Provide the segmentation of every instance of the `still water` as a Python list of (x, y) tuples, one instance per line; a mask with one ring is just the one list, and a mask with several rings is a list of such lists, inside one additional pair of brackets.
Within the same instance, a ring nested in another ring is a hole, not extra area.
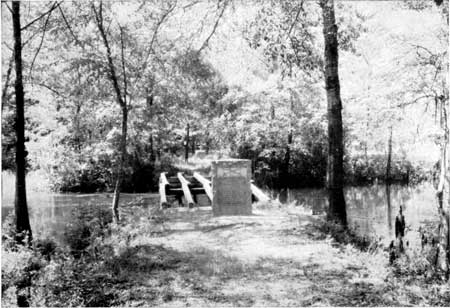
[[(385, 245), (395, 238), (395, 219), (399, 211), (400, 206), (402, 206), (406, 224), (406, 233), (405, 237), (411, 245), (419, 245), (419, 236), (418, 231), (421, 226), (432, 224), (437, 225), (438, 219), (437, 202), (433, 186), (429, 182), (416, 186), (392, 185), (388, 187), (384, 185), (376, 185), (361, 187), (348, 187), (344, 190), (347, 209), (347, 218), (349, 226), (358, 232), (358, 234), (369, 238), (375, 238), (381, 240)], [(293, 190), (289, 191), (289, 201), (293, 202), (294, 200), (299, 204), (311, 209), (314, 216), (315, 215), (325, 214), (328, 206), (326, 191), (322, 189), (305, 189), (301, 190)]]
[[(347, 206), (348, 224), (361, 235), (380, 239), (384, 242), (390, 241), (394, 236), (395, 217), (402, 205), (407, 227), (407, 233), (406, 237), (412, 244), (418, 240), (417, 231), (421, 225), (438, 222), (436, 201), (434, 190), (431, 184), (426, 183), (414, 187), (391, 185), (389, 189), (382, 185), (377, 185), (362, 187), (349, 187), (345, 189), (345, 194)], [(38, 235), (55, 236), (63, 232), (66, 225), (71, 218), (73, 211), (82, 204), (90, 204), (94, 206), (110, 206), (113, 194), (51, 194), (31, 192), (28, 195), (28, 200), (30, 215), (30, 220), (34, 234)], [(327, 199), (325, 189), (296, 189), (289, 191), (288, 202), (294, 202), (310, 209), (314, 215), (320, 215), (326, 212), (327, 206)], [(138, 203), (147, 206), (151, 204), (158, 204), (159, 200), (158, 194), (121, 194), (121, 204)], [(4, 192), (2, 199), (2, 223), (7, 215), (13, 211), (13, 194)]]
[[(109, 193), (93, 194), (55, 194), (32, 192), (27, 193), (27, 198), (30, 217), (30, 223), (32, 228), (33, 234), (42, 237), (50, 236), (60, 240), (67, 224), (72, 219), (75, 209), (83, 205), (107, 208), (111, 206), (113, 194)], [(145, 207), (159, 202), (159, 196), (156, 194), (127, 194), (123, 193), (120, 197), (120, 203), (122, 207), (128, 204), (138, 204)], [(12, 193), (4, 192), (2, 198), (2, 224), (8, 215), (14, 212), (14, 197)]]

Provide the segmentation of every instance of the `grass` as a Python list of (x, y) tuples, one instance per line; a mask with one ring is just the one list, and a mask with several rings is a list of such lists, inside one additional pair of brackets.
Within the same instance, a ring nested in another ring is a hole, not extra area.
[[(308, 214), (307, 210), (292, 205), (262, 204), (255, 207), (253, 216), (241, 217), (213, 217), (208, 209), (170, 209), (166, 211), (152, 211), (150, 219), (142, 218), (133, 227), (133, 234), (113, 264), (122, 270), (122, 277), (133, 277), (128, 297), (123, 297), (118, 304), (127, 306), (142, 305), (183, 306), (307, 306), (315, 305), (336, 306), (373, 306), (450, 305), (449, 285), (437, 281), (429, 282), (419, 279), (406, 282), (405, 277), (399, 276), (388, 266), (388, 253), (381, 249), (367, 249), (363, 251), (354, 245), (354, 239), (346, 237), (336, 241), (330, 234), (336, 230), (325, 229), (321, 220)], [(129, 224), (125, 221), (121, 229), (129, 235)]]
[(73, 305), (86, 306), (160, 306), (164, 307), (183, 306), (391, 306), (430, 305), (445, 306), (450, 304), (450, 286), (441, 281), (401, 275), (388, 265), (388, 254), (382, 249), (362, 250), (355, 246), (354, 238), (334, 227), (326, 228), (320, 218), (311, 215), (308, 210), (293, 204), (261, 203), (255, 204), (252, 216), (233, 216), (213, 217), (210, 208), (171, 208), (163, 211), (154, 207), (149, 209), (132, 205), (121, 208), (122, 220), (119, 225), (112, 225), (103, 237), (95, 239), (87, 249), (95, 249), (95, 254), (77, 259), (65, 257), (58, 261), (55, 256), (45, 268), (46, 280), (41, 280), (41, 299), (34, 302), (51, 304), (59, 306)]

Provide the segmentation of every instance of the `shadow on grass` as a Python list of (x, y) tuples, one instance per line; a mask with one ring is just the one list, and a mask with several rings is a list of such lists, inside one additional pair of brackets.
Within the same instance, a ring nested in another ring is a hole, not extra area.
[[(250, 306), (256, 303), (268, 305), (282, 305), (288, 299), (291, 304), (306, 306), (317, 304), (336, 305), (355, 305), (362, 306), (399, 304), (394, 300), (385, 297), (387, 285), (377, 286), (369, 283), (351, 282), (352, 271), (347, 269), (337, 270), (324, 269), (321, 265), (313, 262), (305, 264), (285, 258), (262, 258), (252, 263), (245, 262), (236, 257), (227, 255), (220, 251), (203, 248), (196, 248), (186, 253), (162, 246), (152, 246), (142, 245), (128, 248), (119, 255), (112, 257), (105, 262), (103, 270), (113, 277), (117, 277), (116, 281), (126, 281), (122, 288), (126, 290), (115, 304), (128, 305), (132, 302), (138, 305), (152, 305), (175, 301), (187, 302), (193, 299), (199, 300), (205, 304), (230, 304), (234, 306)], [(276, 284), (282, 291), (273, 290), (265, 293), (261, 291), (265, 284)]]

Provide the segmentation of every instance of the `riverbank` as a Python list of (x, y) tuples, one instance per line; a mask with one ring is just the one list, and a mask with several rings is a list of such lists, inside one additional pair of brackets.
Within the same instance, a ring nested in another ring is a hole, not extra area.
[[(314, 305), (327, 306), (406, 306), (413, 305), (426, 306), (433, 305), (444, 306), (450, 304), (450, 289), (448, 284), (422, 277), (402, 276), (388, 264), (388, 254), (381, 248), (362, 251), (351, 244), (338, 243), (324, 231), (322, 219), (299, 206), (271, 204), (261, 204), (254, 206), (253, 216), (213, 217), (209, 207), (192, 209), (177, 208), (160, 211), (155, 208), (149, 210), (138, 206), (122, 207), (122, 221), (120, 225), (98, 232), (91, 232), (90, 242), (81, 258), (56, 252), (49, 262), (40, 260), (41, 268), (33, 294), (32, 305), (128, 306), (306, 306)], [(13, 252), (4, 252), (3, 261), (18, 257)], [(3, 296), (2, 304), (7, 304), (8, 296)], [(98, 219), (93, 219), (93, 224), (98, 225)]]
[[(163, 260), (177, 260), (175, 268), (159, 272), (169, 282), (164, 291), (171, 295), (161, 298), (155, 303), (170, 306), (226, 305), (235, 306), (307, 306), (311, 305), (328, 306), (394, 306), (450, 304), (450, 290), (448, 285), (425, 285), (420, 281), (405, 283), (406, 277), (396, 277), (388, 264), (387, 252), (380, 249), (370, 252), (363, 252), (352, 245), (338, 243), (321, 230), (322, 220), (301, 207), (272, 205), (260, 206), (254, 210), (254, 216), (228, 217), (212, 217), (209, 209), (186, 210), (182, 209), (173, 209), (153, 217), (159, 221), (149, 233), (154, 235), (149, 237), (147, 232), (136, 234), (129, 244), (142, 253), (157, 246), (165, 256)], [(151, 273), (141, 272), (141, 279), (155, 281)], [(143, 299), (131, 299), (126, 305), (137, 305)]]

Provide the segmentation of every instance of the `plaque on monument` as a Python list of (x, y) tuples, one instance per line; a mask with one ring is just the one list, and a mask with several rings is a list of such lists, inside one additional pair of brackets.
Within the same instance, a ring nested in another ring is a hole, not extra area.
[(242, 159), (228, 159), (226, 160), (217, 160), (212, 162), (212, 185), (213, 197), (212, 206), (214, 216), (227, 215), (250, 215), (252, 212), (252, 196), (250, 184), (251, 176), (251, 161)]

